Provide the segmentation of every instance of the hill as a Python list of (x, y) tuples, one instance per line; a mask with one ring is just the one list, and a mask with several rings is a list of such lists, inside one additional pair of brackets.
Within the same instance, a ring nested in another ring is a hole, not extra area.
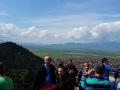
[[(35, 55), (25, 48), (22, 47), (22, 46), (15, 44), (17, 43), (9, 42), (4, 42), (6, 43), (1, 43), (0, 46), (0, 61), (4, 63), (7, 75), (12, 78), (15, 84), (29, 83), (33, 81), (34, 76), (37, 70), (39, 65), (42, 63), (43, 63), (43, 59)], [(17, 87), (16, 90), (19, 90)]]

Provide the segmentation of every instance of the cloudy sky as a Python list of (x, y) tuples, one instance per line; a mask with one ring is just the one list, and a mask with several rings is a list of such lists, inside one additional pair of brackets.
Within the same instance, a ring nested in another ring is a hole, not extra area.
[(20, 42), (30, 43), (51, 44), (56, 44), (72, 42), (79, 43), (100, 42), (107, 42), (116, 41), (120, 42), (120, 0), (0, 0), (0, 42), (8, 41), (12, 41), (17, 43)]

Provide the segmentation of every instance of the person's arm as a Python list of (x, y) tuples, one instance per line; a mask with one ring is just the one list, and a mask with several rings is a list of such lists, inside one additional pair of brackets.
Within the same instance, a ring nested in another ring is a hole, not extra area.
[(107, 65), (106, 64), (106, 69), (113, 72), (116, 72), (120, 70), (120, 67), (116, 68), (111, 67), (113, 66)]
[(41, 66), (40, 66), (37, 72), (33, 81), (32, 88), (31, 90), (36, 90), (37, 85), (38, 83), (38, 81), (40, 77), (41, 70)]
[(78, 85), (80, 81), (82, 76), (82, 70), (81, 70), (78, 75)]
[(75, 65), (74, 67), (74, 73), (76, 77), (78, 73), (78, 71), (76, 67)]
[(51, 66), (51, 75), (52, 83), (54, 83), (55, 85), (56, 81), (56, 69), (52, 64)]
[(78, 85), (79, 86), (80, 86), (84, 89), (86, 89), (85, 80), (87, 79), (86, 76), (82, 76), (81, 80)]
[[(11, 83), (12, 86), (12, 90), (15, 90), (14, 84), (12, 79), (10, 77), (11, 81), (12, 85)], [(1, 89), (0, 88), (0, 90), (1, 90)]]

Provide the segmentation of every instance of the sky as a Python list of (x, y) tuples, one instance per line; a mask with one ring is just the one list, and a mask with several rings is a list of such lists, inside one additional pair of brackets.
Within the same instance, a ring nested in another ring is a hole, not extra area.
[(29, 43), (48, 44), (62, 44), (71, 42), (80, 43), (102, 42), (120, 42), (120, 0), (0, 0), (0, 42), (13, 41), (11, 42), (22, 43)]

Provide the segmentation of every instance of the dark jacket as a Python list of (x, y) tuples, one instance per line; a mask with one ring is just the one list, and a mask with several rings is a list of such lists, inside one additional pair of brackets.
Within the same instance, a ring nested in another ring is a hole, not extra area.
[(73, 70), (75, 72), (70, 75), (72, 78), (76, 78), (74, 77), (77, 76), (78, 71), (75, 65), (71, 65), (69, 66), (65, 66), (65, 69), (66, 73), (69, 73), (70, 70)]
[(61, 78), (60, 79), (57, 75), (56, 80), (56, 85), (57, 85), (59, 89), (57, 90), (74, 90), (74, 84), (73, 80), (69, 77), (66, 75), (68, 74), (65, 75)]
[[(40, 90), (40, 89), (44, 84), (47, 74), (47, 73), (46, 69), (44, 65), (45, 64), (41, 65), (40, 66), (35, 77), (34, 82), (33, 80), (32, 90)], [(51, 79), (51, 83), (55, 84), (56, 82), (55, 68), (53, 65), (50, 65), (50, 73)]]

